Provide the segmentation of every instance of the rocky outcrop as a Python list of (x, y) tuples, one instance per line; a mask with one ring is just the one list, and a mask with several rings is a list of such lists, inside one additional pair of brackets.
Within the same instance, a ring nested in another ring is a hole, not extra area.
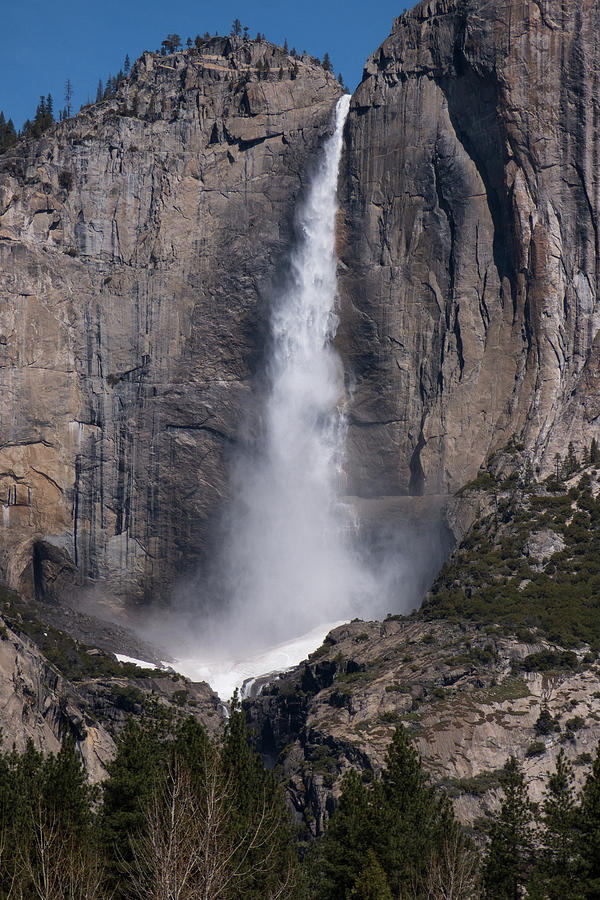
[[(92, 781), (101, 781), (106, 775), (106, 764), (114, 757), (118, 735), (131, 717), (142, 717), (148, 722), (168, 715), (175, 721), (193, 715), (212, 737), (220, 733), (224, 723), (224, 708), (220, 699), (205, 682), (195, 683), (173, 671), (163, 667), (145, 668), (129, 663), (119, 663), (112, 652), (99, 647), (116, 639), (121, 646), (125, 643), (123, 629), (117, 636), (115, 626), (106, 626), (80, 614), (69, 620), (70, 630), (95, 629), (101, 645), (86, 645), (38, 617), (44, 609), (0, 588), (0, 728), (4, 749), (23, 751), (28, 740), (45, 753), (57, 753), (66, 735), (72, 736)], [(131, 647), (143, 647), (130, 634)]]
[[(382, 622), (356, 622), (334, 629), (309, 660), (263, 689), (259, 696), (243, 703), (265, 758), (281, 762), (292, 808), (314, 835), (322, 833), (335, 806), (342, 775), (351, 767), (365, 772), (365, 777), (384, 768), (386, 749), (398, 724), (407, 726), (431, 776), (452, 797), (457, 814), (464, 823), (475, 826), (488, 810), (497, 810), (501, 796), (499, 772), (511, 754), (521, 762), (533, 801), (541, 802), (548, 773), (561, 746), (574, 766), (579, 787), (587, 774), (600, 738), (600, 669), (595, 654), (567, 653), (543, 640), (525, 643), (493, 629), (400, 619), (397, 615)], [(537, 721), (544, 709), (544, 726)]]
[(555, 454), (564, 455), (570, 439), (578, 451), (600, 432), (598, 365), (600, 316), (598, 300), (600, 183), (599, 74), (600, 2), (588, 0), (571, 9), (559, 0), (425, 0), (396, 20), (390, 36), (367, 61), (362, 83), (354, 94), (347, 126), (347, 150), (343, 187), (341, 349), (354, 375), (349, 437), (354, 491), (364, 496), (453, 492), (473, 477), (487, 456), (518, 434), (533, 467), (549, 473)]
[(51, 667), (35, 645), (24, 636), (14, 631), (4, 620), (0, 620), (0, 726), (4, 748), (9, 749), (14, 746), (19, 752), (24, 750), (27, 740), (31, 740), (37, 749), (57, 753), (65, 734), (73, 735), (91, 779), (96, 782), (104, 777), (106, 762), (114, 756), (115, 746), (112, 736), (90, 711), (83, 699), (59, 673)]
[(10, 584), (50, 602), (66, 598), (76, 588), (105, 581), (101, 593), (133, 598), (160, 596), (177, 577), (195, 568), (209, 550), (209, 536), (227, 488), (227, 459), (231, 446), (240, 439), (240, 421), (251, 419), (249, 381), (258, 369), (265, 338), (265, 308), (277, 279), (279, 262), (292, 239), (294, 206), (316, 149), (330, 128), (334, 104), (341, 90), (334, 77), (308, 56), (292, 58), (269, 43), (233, 37), (208, 39), (200, 48), (163, 57), (145, 52), (115, 96), (56, 126), (36, 142), (22, 143), (0, 158), (0, 505), (0, 576)]

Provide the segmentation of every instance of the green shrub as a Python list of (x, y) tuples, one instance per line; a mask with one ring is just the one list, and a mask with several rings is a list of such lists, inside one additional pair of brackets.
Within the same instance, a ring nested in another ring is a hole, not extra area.
[(555, 731), (560, 730), (560, 726), (558, 724), (556, 719), (552, 716), (547, 707), (543, 706), (534, 726), (537, 735), (548, 735)]
[(575, 732), (585, 726), (585, 720), (581, 715), (577, 715), (565, 721), (565, 728), (571, 732)]
[(544, 754), (546, 750), (545, 743), (538, 741), (533, 741), (528, 747), (526, 751), (526, 757), (532, 757), (539, 756)]
[(578, 662), (576, 654), (571, 651), (563, 651), (544, 650), (537, 653), (531, 654), (520, 660), (513, 663), (514, 667), (527, 672), (542, 672), (554, 670), (567, 669), (576, 670), (578, 667)]
[(182, 707), (187, 703), (188, 697), (188, 690), (178, 690), (173, 693), (172, 698), (173, 701), (177, 706)]

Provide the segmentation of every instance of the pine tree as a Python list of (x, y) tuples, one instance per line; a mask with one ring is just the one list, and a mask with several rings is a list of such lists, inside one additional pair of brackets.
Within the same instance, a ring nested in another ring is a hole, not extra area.
[(5, 120), (4, 113), (0, 111), (0, 153), (2, 153), (17, 143), (17, 136), (12, 119)]
[(579, 462), (576, 455), (573, 443), (569, 442), (566, 456), (562, 464), (561, 471), (563, 478), (568, 478), (579, 469)]
[(130, 72), (131, 66), (130, 59), (128, 55), (129, 54), (126, 54), (123, 68), (125, 75), (128, 76)]
[(386, 756), (386, 767), (382, 774), (382, 781), (384, 801), (381, 805), (380, 839), (387, 849), (377, 854), (384, 866), (391, 889), (397, 894), (408, 891), (413, 878), (427, 863), (433, 851), (441, 847), (445, 839), (453, 835), (458, 826), (454, 819), (450, 804), (446, 797), (439, 795), (430, 783), (419, 756), (406, 729), (400, 726), (396, 731)]
[(96, 93), (96, 103), (98, 103), (102, 101), (104, 94), (104, 87), (101, 79), (99, 79), (99, 80)]
[(66, 735), (60, 750), (56, 756), (50, 754), (45, 758), (42, 770), (43, 789), (45, 802), (55, 817), (63, 834), (69, 832), (83, 840), (89, 841), (92, 818), (91, 811), (92, 791), (88, 783), (87, 773), (80, 756), (76, 749), (72, 735)]
[[(109, 99), (116, 93), (118, 86), (119, 80), (119, 75), (113, 76), (109, 73), (104, 90), (103, 99)], [(120, 72), (121, 80), (123, 77), (122, 72)]]
[(538, 865), (539, 881), (544, 886), (545, 896), (550, 900), (562, 900), (567, 896), (572, 900), (576, 900), (582, 895), (578, 892), (576, 870), (576, 847), (575, 840), (577, 817), (575, 798), (573, 769), (567, 759), (563, 747), (556, 758), (555, 771), (548, 774), (548, 780), (543, 803), (542, 826), (540, 837), (541, 851)]
[(182, 46), (179, 34), (175, 33), (172, 34), (168, 34), (166, 38), (161, 42), (161, 54), (163, 49), (165, 54), (165, 55), (177, 52)]
[(590, 451), (590, 463), (595, 466), (600, 463), (600, 452), (597, 441), (594, 437), (591, 442)]
[(103, 800), (99, 820), (100, 838), (109, 860), (108, 877), (114, 887), (128, 877), (128, 867), (132, 859), (131, 837), (144, 831), (144, 811), (165, 767), (167, 756), (167, 731), (165, 725), (149, 724), (142, 725), (130, 718), (119, 738), (116, 756), (107, 766), (108, 778), (102, 786)]
[(82, 882), (91, 882), (92, 871), (98, 869), (93, 839), (91, 806), (94, 793), (88, 784), (86, 773), (72, 737), (66, 736), (59, 754), (45, 756), (29, 741), (23, 753), (0, 754), (0, 810), (2, 825), (2, 866), (0, 870), (0, 892), (1, 896), (44, 897), (82, 896)]
[(583, 787), (577, 818), (578, 831), (577, 838), (580, 873), (582, 883), (582, 893), (586, 900), (599, 900), (600, 896), (600, 745), (599, 743), (592, 769)]
[(322, 64), (323, 69), (328, 72), (332, 71), (333, 68), (332, 65), (328, 52), (325, 52), (323, 59)]
[(15, 127), (12, 118), (9, 118), (6, 124), (6, 127), (4, 143), (5, 147), (10, 147), (14, 145), (17, 141), (17, 135)]
[(544, 704), (541, 709), (537, 719), (534, 725), (536, 735), (541, 736), (546, 736), (556, 731), (557, 725), (555, 720), (547, 706)]
[(55, 122), (53, 111), (53, 100), (49, 93), (46, 97), (41, 96), (33, 121), (27, 121), (24, 126), (23, 131), (24, 136), (30, 138), (38, 138)]
[(236, 17), (233, 21), (231, 30), (231, 34), (237, 36), (241, 35), (242, 31), (242, 26), (240, 20)]
[(360, 882), (370, 849), (383, 870), (392, 896), (409, 896), (414, 884), (422, 880), (432, 855), (442, 853), (445, 843), (460, 834), (460, 826), (455, 822), (449, 802), (430, 785), (420, 759), (405, 728), (401, 726), (396, 730), (386, 757), (386, 767), (381, 776), (367, 789), (358, 773), (350, 772), (343, 779), (340, 801), (323, 839), (312, 854), (310, 865), (315, 896), (322, 900), (334, 900), (347, 896)]
[(377, 859), (372, 849), (368, 849), (367, 860), (355, 882), (349, 896), (353, 900), (394, 900), (384, 871), (381, 865)]
[(370, 795), (359, 774), (351, 768), (342, 778), (341, 794), (334, 814), (321, 841), (312, 848), (307, 862), (313, 887), (311, 895), (323, 900), (347, 896), (363, 870), (365, 855), (369, 849), (376, 853), (376, 844), (373, 806)]
[(0, 756), (0, 812), (2, 824), (2, 866), (0, 870), (0, 894), (7, 897), (11, 896), (19, 882), (20, 871), (23, 858), (29, 853), (32, 841), (31, 826), (31, 811), (41, 793), (41, 771), (43, 764), (43, 755), (35, 748), (30, 738), (23, 753), (19, 754), (15, 751)]
[(275, 774), (266, 769), (259, 755), (251, 748), (243, 712), (235, 694), (233, 699), (230, 714), (220, 752), (221, 771), (231, 791), (231, 801), (227, 810), (227, 830), (229, 843), (236, 849), (231, 858), (231, 866), (238, 869), (238, 895), (251, 900), (259, 900), (272, 895), (276, 896), (283, 882), (289, 880), (295, 862), (291, 845), (291, 825), (281, 786)]
[(523, 774), (517, 760), (511, 756), (503, 768), (502, 786), (505, 794), (499, 816), (493, 821), (490, 831), (491, 838), (486, 857), (484, 872), (484, 879), (487, 900), (519, 900), (530, 875), (532, 851), (532, 811)]
[(72, 106), (73, 90), (73, 85), (68, 77), (65, 83), (65, 106), (67, 118), (71, 117)]

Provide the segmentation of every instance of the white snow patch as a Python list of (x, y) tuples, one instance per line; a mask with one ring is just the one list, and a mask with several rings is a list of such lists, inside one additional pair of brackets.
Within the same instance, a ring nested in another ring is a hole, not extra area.
[(305, 634), (248, 657), (233, 660), (188, 658), (176, 660), (171, 666), (193, 681), (206, 681), (222, 700), (228, 701), (236, 688), (241, 689), (243, 684), (260, 676), (284, 672), (297, 665), (321, 644), (328, 632), (344, 622), (336, 622), (318, 626)]
[(115, 656), (119, 662), (128, 663), (132, 663), (139, 667), (144, 668), (153, 669), (157, 669), (160, 667), (152, 663), (141, 660), (122, 654), (116, 653)]

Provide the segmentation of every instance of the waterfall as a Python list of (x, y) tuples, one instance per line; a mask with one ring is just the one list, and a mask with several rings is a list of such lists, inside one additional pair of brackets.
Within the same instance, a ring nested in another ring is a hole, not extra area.
[(338, 172), (343, 143), (343, 130), (351, 97), (345, 94), (337, 103), (334, 132), (326, 141), (306, 199), (298, 213), (299, 239), (291, 255), (289, 285), (272, 309), (268, 389), (263, 412), (263, 433), (259, 453), (239, 466), (234, 485), (239, 501), (228, 552), (234, 608), (243, 623), (243, 640), (264, 643), (301, 634), (320, 624), (346, 618), (352, 612), (352, 601), (360, 587), (361, 576), (350, 549), (351, 518), (340, 500), (346, 427), (342, 410), (344, 394), (343, 372), (340, 360), (331, 343), (336, 331), (337, 263), (335, 252)]
[(344, 414), (344, 375), (341, 361), (332, 344), (337, 328), (337, 262), (335, 252), (338, 171), (343, 147), (343, 129), (351, 100), (347, 94), (337, 102), (334, 131), (324, 145), (306, 197), (297, 213), (299, 238), (290, 256), (288, 284), (272, 307), (266, 388), (255, 445), (237, 460), (232, 472), (231, 491), (233, 499), (218, 575), (220, 604), (207, 609), (202, 617), (202, 637), (188, 658), (179, 657), (176, 668), (191, 678), (207, 680), (223, 699), (229, 698), (235, 686), (250, 685), (257, 676), (293, 666), (319, 645), (332, 625), (372, 608), (376, 582), (371, 567), (361, 563), (354, 544), (355, 530), (351, 509), (343, 502), (346, 425)]
[(350, 98), (347, 94), (337, 102), (333, 132), (323, 145), (306, 196), (297, 211), (298, 238), (288, 260), (287, 285), (272, 304), (264, 383), (258, 414), (254, 402), (248, 410), (248, 430), (252, 436), (232, 461), (229, 510), (212, 570), (202, 572), (201, 581), (182, 589), (177, 620), (168, 626), (162, 619), (145, 630), (150, 639), (164, 642), (170, 632), (176, 669), (194, 680), (206, 680), (225, 701), (236, 687), (255, 691), (269, 676), (297, 664), (320, 644), (331, 627), (355, 616), (383, 616), (386, 611), (412, 608), (406, 597), (421, 597), (448, 541), (440, 527), (413, 536), (413, 525), (398, 523), (403, 510), (392, 502), (378, 506), (373, 515), (381, 518), (369, 534), (367, 527), (369, 511), (359, 497), (353, 501), (361, 512), (364, 531), (360, 540), (354, 511), (345, 498), (346, 395), (342, 363), (333, 345), (337, 327), (337, 264), (336, 253), (337, 181)]

